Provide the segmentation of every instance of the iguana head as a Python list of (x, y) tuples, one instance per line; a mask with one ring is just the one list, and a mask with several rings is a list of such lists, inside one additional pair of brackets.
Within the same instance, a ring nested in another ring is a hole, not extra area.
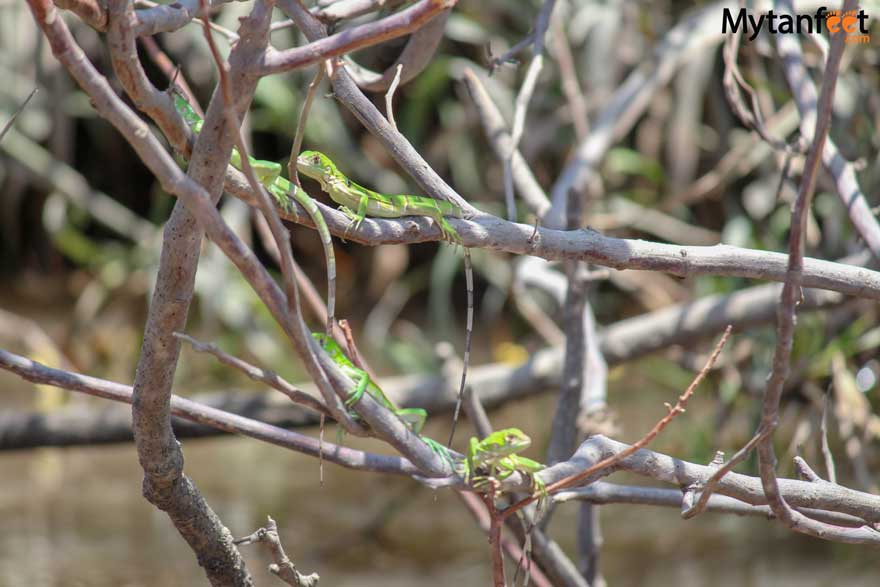
[(312, 332), (312, 336), (322, 349), (336, 362), (344, 362), (350, 365), (350, 361), (343, 350), (332, 337), (324, 333)]
[(315, 332), (310, 333), (314, 339), (318, 342), (322, 349), (327, 350), (329, 345), (332, 340), (329, 336), (323, 333)]
[(194, 132), (199, 132), (201, 129), (202, 120), (192, 107), (180, 90), (173, 88), (172, 95), (176, 111), (183, 117), (187, 125), (192, 128)]
[(334, 163), (327, 156), (319, 151), (303, 151), (297, 158), (297, 171), (310, 178), (317, 180), (333, 176), (337, 173), (337, 169)]
[(512, 455), (524, 450), (530, 446), (531, 442), (531, 438), (518, 428), (509, 428), (497, 431), (484, 438), (477, 446), (476, 453), (477, 460), (491, 461)]

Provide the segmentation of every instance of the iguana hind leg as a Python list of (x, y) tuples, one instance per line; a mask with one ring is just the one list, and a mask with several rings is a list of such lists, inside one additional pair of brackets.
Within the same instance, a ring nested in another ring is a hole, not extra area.
[(419, 434), (424, 426), (427, 418), (427, 413), (424, 409), (416, 408), (406, 408), (402, 409), (398, 409), (395, 413), (404, 423), (406, 423), (415, 434)]

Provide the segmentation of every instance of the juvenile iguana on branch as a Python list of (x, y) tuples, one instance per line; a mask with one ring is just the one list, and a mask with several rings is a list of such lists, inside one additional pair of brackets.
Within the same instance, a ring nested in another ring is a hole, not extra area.
[[(452, 203), (423, 196), (381, 194), (357, 184), (340, 171), (330, 158), (318, 151), (303, 151), (297, 158), (297, 171), (318, 182), (333, 201), (340, 205), (340, 209), (353, 220), (350, 228), (357, 229), (366, 216), (386, 218), (397, 218), (409, 216), (424, 216), (432, 218), (437, 224), (445, 240), (457, 245), (462, 243), (459, 234), (447, 221), (447, 217), (463, 218), (464, 212), (460, 207)], [(469, 360), (473, 319), (473, 274), (469, 250), (464, 248), (465, 267), (468, 303), (465, 347), (462, 376), (450, 435), (447, 446), (451, 446), (465, 388)]]

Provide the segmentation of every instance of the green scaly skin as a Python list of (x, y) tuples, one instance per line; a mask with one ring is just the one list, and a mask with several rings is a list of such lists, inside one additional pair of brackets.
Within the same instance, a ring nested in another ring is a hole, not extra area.
[[(543, 464), (517, 454), (530, 446), (531, 438), (517, 428), (509, 428), (497, 431), (480, 440), (475, 437), (471, 437), (464, 464), (464, 477), (466, 482), (478, 487), (494, 481), (502, 481), (517, 471), (530, 478), (537, 492), (546, 493), (544, 482), (533, 474), (545, 468)], [(486, 469), (487, 475), (477, 476), (478, 469)]]
[[(408, 216), (428, 216), (436, 222), (445, 240), (458, 246), (462, 242), (459, 233), (447, 222), (446, 217), (462, 218), (464, 214), (460, 207), (449, 202), (417, 195), (386, 195), (368, 189), (353, 181), (340, 171), (331, 159), (318, 151), (306, 150), (297, 157), (297, 168), (298, 172), (320, 183), (321, 187), (352, 221), (349, 229), (357, 229), (366, 216), (386, 218), (398, 218)], [(463, 370), (450, 435), (447, 446), (451, 446), (466, 384), (466, 377), (469, 360), (473, 320), (473, 274), (469, 250), (465, 247), (464, 255), (467, 284), (468, 308)]]
[(304, 151), (297, 157), (297, 168), (300, 173), (319, 182), (322, 188), (352, 220), (354, 229), (358, 228), (366, 216), (386, 218), (398, 218), (408, 216), (426, 216), (432, 218), (438, 225), (445, 240), (455, 244), (461, 244), (461, 238), (445, 217), (463, 218), (463, 212), (460, 207), (448, 202), (422, 196), (408, 195), (391, 195), (381, 194), (357, 184), (344, 175), (325, 154), (315, 151)]
[[(336, 273), (335, 256), (330, 233), (324, 218), (313, 199), (304, 191), (281, 176), (282, 166), (278, 163), (265, 160), (257, 160), (252, 157), (247, 158), (258, 180), (267, 190), (282, 210), (288, 213), (295, 212), (291, 198), (301, 205), (313, 220), (323, 245), (327, 269), (328, 291), (328, 326), (335, 322), (335, 285)], [(202, 130), (203, 121), (183, 96), (178, 92), (173, 92), (175, 108), (195, 134)], [(241, 171), (242, 167), (241, 155), (234, 147), (230, 159), (230, 165)]]
[[(427, 418), (427, 413), (424, 409), (416, 408), (399, 408), (391, 401), (380, 387), (373, 382), (368, 373), (357, 367), (331, 337), (323, 333), (313, 332), (313, 337), (344, 374), (354, 381), (356, 385), (355, 391), (344, 401), (346, 408), (351, 409), (366, 392), (375, 400), (398, 417), (436, 453), (447, 461), (454, 468), (454, 460), (448, 450), (441, 444), (427, 437), (420, 434)], [(358, 420), (359, 416), (354, 412), (350, 412), (352, 419)]]

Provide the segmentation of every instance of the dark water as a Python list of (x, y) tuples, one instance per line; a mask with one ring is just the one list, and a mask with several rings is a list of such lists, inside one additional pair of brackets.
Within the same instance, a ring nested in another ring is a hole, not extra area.
[[(271, 515), (278, 521), (286, 550), (302, 572), (319, 571), (322, 585), (397, 586), (490, 585), (489, 554), (485, 539), (454, 494), (427, 490), (411, 480), (352, 472), (327, 464), (322, 488), (315, 460), (246, 439), (227, 438), (185, 442), (186, 470), (236, 537), (250, 533)], [(164, 515), (140, 498), (140, 471), (131, 445), (90, 449), (46, 450), (0, 454), (0, 587), (206, 585), (192, 555)], [(603, 506), (605, 545), (601, 564), (610, 585), (720, 585), (743, 586), (782, 585), (876, 585), (880, 579), (871, 549), (838, 545), (796, 536), (765, 520), (707, 515), (684, 523), (675, 510), (630, 506)], [(499, 426), (516, 421), (526, 428), (552, 405), (547, 398), (514, 407), (495, 417)], [(566, 503), (557, 512), (552, 531), (568, 552), (573, 552), (572, 527), (576, 505)], [(264, 570), (268, 562), (254, 546), (244, 550), (258, 585), (281, 584)]]

